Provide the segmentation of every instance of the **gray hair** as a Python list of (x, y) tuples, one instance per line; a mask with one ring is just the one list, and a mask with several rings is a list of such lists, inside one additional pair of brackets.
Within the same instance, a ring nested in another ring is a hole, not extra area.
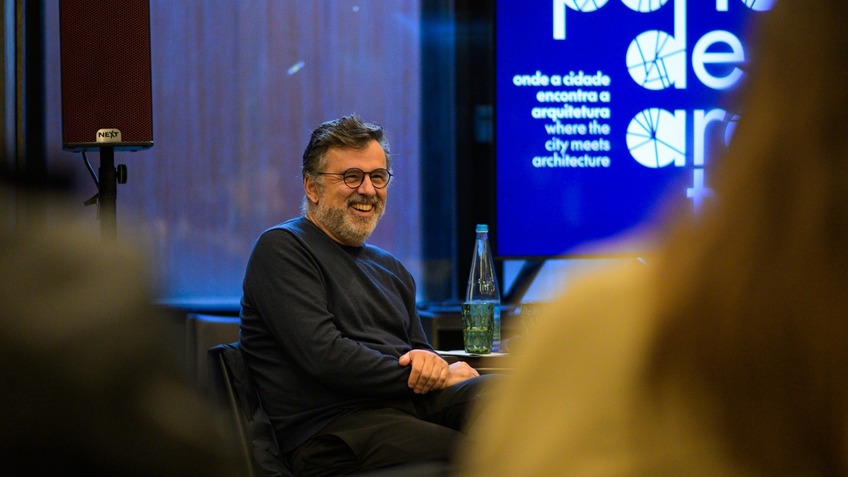
[(354, 113), (340, 118), (325, 122), (316, 128), (312, 133), (308, 144), (303, 155), (302, 175), (305, 179), (308, 175), (316, 179), (317, 173), (322, 172), (326, 166), (325, 156), (329, 148), (333, 147), (363, 149), (373, 140), (377, 141), (384, 151), (386, 158), (386, 168), (391, 170), (391, 162), (389, 145), (384, 130), (380, 125), (365, 122)]

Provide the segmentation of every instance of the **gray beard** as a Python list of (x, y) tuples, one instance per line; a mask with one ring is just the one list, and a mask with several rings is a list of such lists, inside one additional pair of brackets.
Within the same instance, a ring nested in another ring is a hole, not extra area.
[[(371, 235), (384, 212), (384, 204), (379, 201), (372, 202), (375, 208), (376, 214), (372, 217), (360, 217), (352, 216), (347, 212), (346, 207), (342, 208), (338, 208), (328, 207), (324, 205), (320, 201), (314, 213), (315, 219), (345, 243), (360, 246), (364, 244), (367, 238)], [(345, 204), (356, 199), (362, 198), (352, 195)]]

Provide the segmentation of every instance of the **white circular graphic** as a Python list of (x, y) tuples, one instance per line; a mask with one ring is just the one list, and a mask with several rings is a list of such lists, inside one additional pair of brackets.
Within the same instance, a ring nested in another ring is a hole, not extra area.
[(770, 10), (773, 5), (774, 0), (744, 0), (744, 4), (749, 8), (755, 11), (765, 11)]
[(685, 124), (685, 110), (674, 114), (660, 108), (652, 108), (641, 111), (629, 123), (626, 134), (626, 140), (628, 149), (635, 160), (645, 167), (652, 168), (661, 168), (673, 163), (678, 166), (685, 166)]
[(675, 39), (663, 31), (651, 30), (638, 35), (629, 45), (626, 55), (626, 65), (631, 76), (635, 82), (646, 89), (657, 90), (669, 88), (678, 82), (685, 83), (686, 65), (685, 47), (679, 45)]
[(605, 5), (608, 0), (563, 0), (564, 4), (568, 7), (574, 10), (584, 12), (591, 12), (599, 9)]
[(652, 12), (657, 10), (667, 3), (667, 0), (622, 0), (622, 4), (623, 3), (632, 10), (640, 12)]

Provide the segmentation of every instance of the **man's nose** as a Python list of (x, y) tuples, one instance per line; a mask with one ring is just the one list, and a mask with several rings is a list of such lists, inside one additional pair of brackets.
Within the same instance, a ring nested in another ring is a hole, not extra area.
[(365, 174), (361, 183), (357, 190), (360, 194), (370, 196), (376, 194), (376, 189), (373, 185), (371, 179), (370, 174)]

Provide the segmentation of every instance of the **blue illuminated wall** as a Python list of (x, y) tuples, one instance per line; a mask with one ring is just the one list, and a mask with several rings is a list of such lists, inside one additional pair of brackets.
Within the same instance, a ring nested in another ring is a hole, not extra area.
[[(385, 127), (395, 156), (394, 173), (387, 213), (370, 241), (396, 254), (418, 278), (421, 273), (420, 183), (428, 174), (419, 170), (420, 106), (420, 0), (335, 0), (331, 1), (257, 0), (150, 0), (154, 135), (155, 146), (144, 152), (116, 153), (115, 162), (128, 165), (128, 182), (118, 187), (118, 239), (138, 241), (147, 247), (163, 299), (194, 303), (207, 301), (237, 304), (246, 260), (256, 237), (265, 229), (300, 213), (303, 192), (300, 171), (302, 153), (312, 129), (323, 121), (354, 112)], [(50, 161), (76, 166), (80, 176), (79, 208), (96, 191), (79, 155), (61, 150), (61, 108), (57, 0), (46, 1), (47, 122)], [(97, 227), (95, 206), (87, 209), (93, 227)], [(88, 157), (97, 168), (97, 153)]]

